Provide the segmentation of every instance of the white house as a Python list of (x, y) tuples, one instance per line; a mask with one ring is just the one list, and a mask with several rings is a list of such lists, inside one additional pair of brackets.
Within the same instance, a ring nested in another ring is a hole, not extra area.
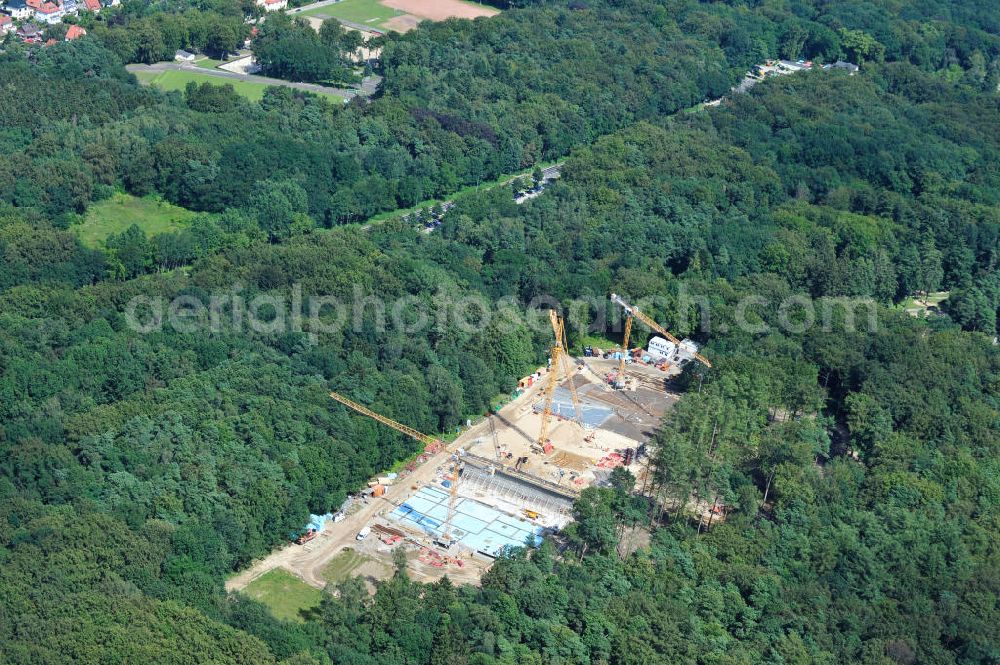
[(19, 21), (29, 19), (34, 15), (34, 8), (29, 7), (25, 0), (7, 0), (3, 8), (6, 13), (13, 19)]
[(51, 2), (45, 2), (40, 7), (35, 10), (35, 18), (38, 22), (50, 25), (60, 23), (64, 13), (63, 9), (57, 5)]
[(189, 52), (182, 50), (177, 50), (175, 53), (175, 60), (181, 62), (192, 62), (196, 59), (195, 55)]
[(264, 8), (267, 12), (283, 10), (288, 6), (288, 0), (256, 0), (257, 5)]

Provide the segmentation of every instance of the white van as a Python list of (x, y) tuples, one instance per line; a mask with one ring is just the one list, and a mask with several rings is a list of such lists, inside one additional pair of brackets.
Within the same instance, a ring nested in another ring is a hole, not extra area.
[(360, 541), (365, 539), (371, 532), (371, 526), (366, 526), (359, 531), (356, 537), (356, 540)]

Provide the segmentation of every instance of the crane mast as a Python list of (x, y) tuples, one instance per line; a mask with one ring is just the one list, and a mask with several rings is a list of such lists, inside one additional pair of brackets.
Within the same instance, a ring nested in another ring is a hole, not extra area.
[(551, 349), (549, 374), (543, 392), (544, 398), (539, 437), (537, 442), (539, 447), (544, 448), (548, 438), (549, 424), (552, 412), (552, 406), (555, 388), (557, 384), (562, 351), (563, 351), (561, 338), (562, 328), (562, 323), (550, 309), (550, 318), (556, 334), (556, 342)]
[(549, 310), (550, 319), (557, 345), (561, 343), (562, 351), (560, 354), (562, 371), (567, 381), (574, 408), (574, 418), (578, 424), (582, 425), (582, 410), (576, 386), (572, 380), (572, 376), (569, 357), (567, 350), (569, 348), (565, 330), (565, 319), (558, 316), (554, 310)]
[(619, 361), (618, 372), (616, 382), (619, 387), (624, 387), (625, 375), (626, 355), (628, 352), (631, 330), (633, 322), (633, 315), (626, 310), (627, 314), (625, 324), (621, 354)]

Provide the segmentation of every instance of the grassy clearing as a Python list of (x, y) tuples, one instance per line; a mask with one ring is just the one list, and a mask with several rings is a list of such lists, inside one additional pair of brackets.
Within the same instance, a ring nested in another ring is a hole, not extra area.
[[(531, 176), (535, 167), (512, 174), (504, 175), (494, 180), (481, 183), (477, 185), (468, 185), (450, 195), (447, 200), (453, 201), (458, 198), (475, 191), (492, 189), (499, 186), (506, 186), (514, 179)], [(374, 224), (408, 215), (419, 210), (427, 210), (436, 205), (443, 203), (446, 199), (428, 199), (408, 208), (397, 209), (377, 214), (361, 223), (365, 225)], [(559, 160), (540, 163), (537, 168), (547, 168), (559, 163)]]
[(926, 295), (919, 295), (908, 298), (900, 304), (906, 312), (915, 316), (925, 316), (935, 310), (940, 310), (941, 303), (949, 297), (950, 292), (946, 291), (941, 291), (937, 292), (932, 292)]
[(381, 27), (383, 22), (404, 13), (383, 5), (376, 0), (344, 0), (336, 3), (296, 14), (296, 15), (315, 16), (319, 18), (326, 18), (331, 17), (375, 28)]
[[(194, 82), (199, 84), (208, 83), (215, 85), (232, 85), (236, 93), (252, 101), (260, 101), (266, 89), (273, 86), (267, 84), (228, 78), (195, 72), (172, 70), (158, 72), (146, 72), (142, 71), (134, 72), (140, 83), (157, 87), (165, 91), (179, 91), (183, 92), (189, 82)], [(330, 93), (311, 91), (306, 91), (341, 103), (345, 101), (344, 97)]]
[(215, 85), (232, 85), (236, 93), (252, 101), (260, 101), (268, 85), (260, 83), (231, 79), (195, 72), (169, 70), (161, 72), (134, 72), (141, 83), (155, 86), (165, 91), (183, 91), (189, 82), (194, 82), (199, 84), (208, 83)]
[(161, 200), (149, 197), (141, 198), (119, 193), (106, 200), (92, 204), (88, 209), (81, 224), (74, 227), (82, 242), (86, 245), (93, 247), (100, 246), (110, 235), (123, 232), (133, 224), (139, 226), (149, 237), (166, 232), (174, 231), (187, 225), (196, 213)]
[(196, 59), (194, 63), (197, 67), (208, 69), (214, 69), (219, 65), (224, 63), (226, 61), (218, 60), (206, 57), (201, 57)]
[(275, 569), (266, 573), (249, 584), (241, 593), (265, 604), (274, 616), (282, 620), (303, 621), (299, 614), (299, 610), (317, 607), (322, 600), (323, 592), (310, 586), (284, 569)]
[(605, 352), (614, 349), (621, 345), (621, 340), (615, 341), (609, 339), (605, 337), (594, 335), (582, 335), (575, 342), (570, 350), (574, 355), (582, 355), (584, 346), (589, 346), (598, 348)]

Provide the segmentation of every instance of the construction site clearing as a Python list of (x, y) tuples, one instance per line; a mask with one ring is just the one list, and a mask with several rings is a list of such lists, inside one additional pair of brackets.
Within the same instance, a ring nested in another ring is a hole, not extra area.
[[(668, 390), (669, 382), (689, 361), (712, 367), (695, 342), (676, 338), (652, 318), (614, 293), (610, 298), (626, 314), (622, 347), (609, 353), (587, 346), (581, 359), (568, 354), (564, 318), (549, 310), (554, 339), (548, 366), (522, 379), (509, 401), (447, 443), (379, 413), (334, 391), (329, 397), (352, 410), (423, 443), (424, 451), (400, 471), (373, 478), (365, 491), (350, 499), (335, 513), (311, 516), (309, 524), (291, 537), (293, 542), (227, 580), (227, 591), (251, 590), (256, 580), (272, 569), (285, 569), (317, 589), (356, 575), (364, 578), (373, 593), (376, 581), (390, 577), (403, 561), (411, 578), (428, 583), (447, 575), (456, 582), (477, 584), (496, 558), (512, 548), (537, 546), (545, 536), (560, 531), (571, 521), (574, 501), (589, 486), (610, 484), (615, 468), (627, 468), (636, 479), (636, 490), (647, 490), (647, 448), (655, 430), (678, 396)], [(724, 519), (724, 506), (695, 499), (691, 506), (707, 525)], [(634, 320), (662, 336), (651, 337), (647, 350), (628, 346)], [(643, 543), (644, 532), (636, 530), (619, 544), (626, 553)]]
[[(227, 581), (229, 591), (241, 591), (266, 572), (280, 567), (318, 589), (342, 581), (345, 576), (361, 575), (373, 592), (376, 580), (390, 578), (395, 569), (394, 550), (404, 548), (410, 578), (429, 583), (447, 574), (456, 583), (478, 584), (482, 575), (506, 548), (536, 544), (572, 521), (572, 504), (584, 487), (607, 484), (614, 467), (625, 466), (643, 483), (646, 443), (677, 397), (666, 388), (671, 373), (640, 361), (630, 364), (625, 390), (615, 389), (606, 379), (620, 361), (589, 356), (572, 361), (551, 395), (551, 418), (544, 447), (538, 443), (549, 368), (542, 368), (522, 381), (510, 401), (486, 418), (472, 425), (448, 446), (427, 436), (427, 450), (400, 472), (374, 478), (367, 488), (336, 513), (315, 517), (294, 541)], [(576, 390), (581, 418), (577, 423), (569, 381)]]

